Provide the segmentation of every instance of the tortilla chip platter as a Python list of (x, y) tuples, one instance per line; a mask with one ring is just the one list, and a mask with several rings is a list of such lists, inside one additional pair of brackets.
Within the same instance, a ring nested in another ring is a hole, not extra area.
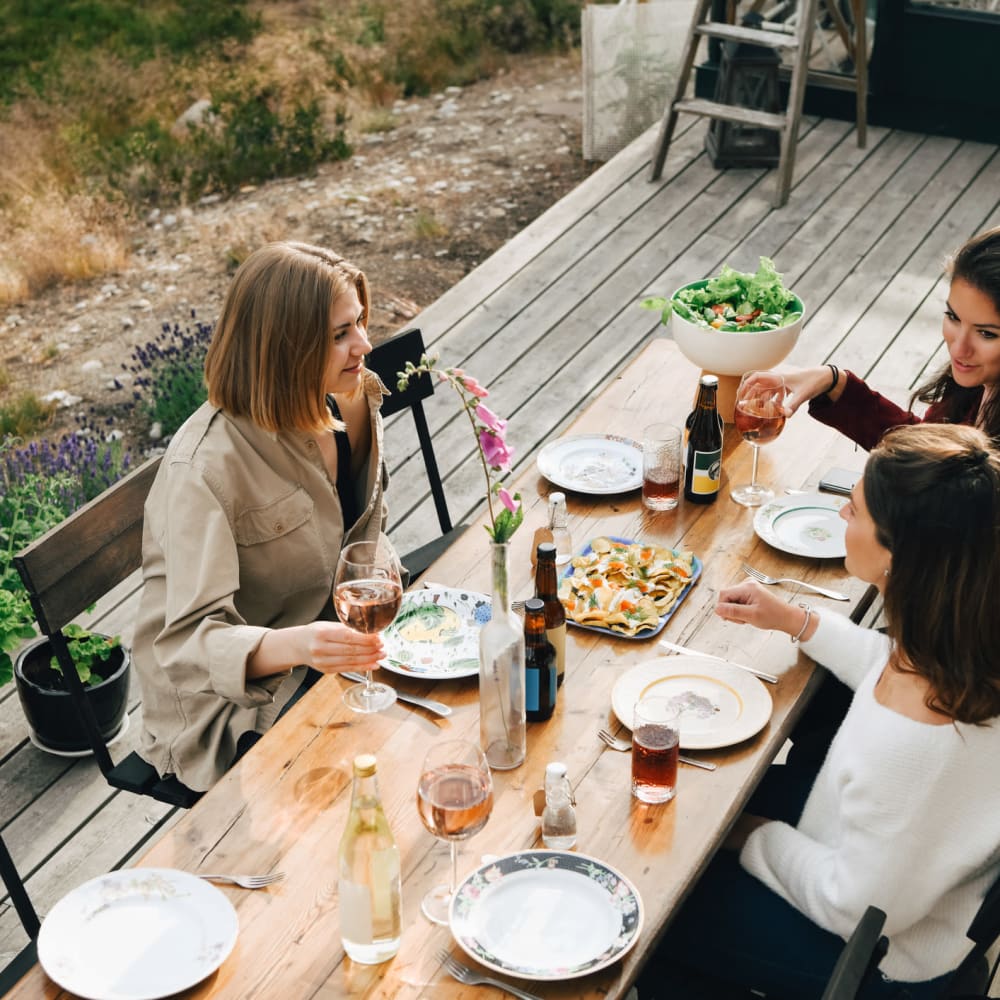
[(559, 595), (566, 611), (567, 622), (580, 627), (631, 638), (648, 638), (660, 632), (700, 575), (702, 564), (691, 551), (677, 551), (665, 546), (603, 536), (593, 539), (571, 562), (560, 582)]

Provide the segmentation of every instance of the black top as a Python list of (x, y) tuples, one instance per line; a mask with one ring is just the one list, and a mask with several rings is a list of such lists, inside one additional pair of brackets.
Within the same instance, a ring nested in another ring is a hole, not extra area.
[[(359, 506), (351, 469), (351, 449), (346, 429), (333, 432), (337, 449), (337, 475), (335, 485), (341, 506), (345, 533), (356, 523), (360, 516)], [(327, 395), (327, 404), (333, 416), (338, 420), (342, 418), (333, 396)]]

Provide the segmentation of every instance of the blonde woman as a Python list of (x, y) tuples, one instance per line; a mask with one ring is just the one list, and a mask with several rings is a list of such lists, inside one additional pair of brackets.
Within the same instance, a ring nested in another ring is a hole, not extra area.
[(387, 390), (364, 366), (370, 300), (367, 279), (358, 268), (322, 247), (288, 242), (266, 245), (249, 256), (232, 279), (206, 358), (207, 402), (188, 419), (171, 440), (146, 504), (143, 543), (144, 588), (134, 642), (134, 659), (142, 687), (143, 723), (139, 753), (161, 776), (172, 775), (193, 790), (207, 790), (272, 722), (300, 685), (308, 666), (324, 672), (375, 669), (383, 651), (378, 635), (363, 635), (335, 622), (330, 597), (338, 556), (344, 543), (377, 537), (385, 521), (380, 401)]

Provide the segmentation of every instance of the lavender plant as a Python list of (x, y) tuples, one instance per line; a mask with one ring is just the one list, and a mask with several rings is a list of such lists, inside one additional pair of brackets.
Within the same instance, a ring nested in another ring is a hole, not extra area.
[(196, 312), (192, 310), (193, 327), (164, 323), (158, 337), (133, 350), (129, 364), (123, 364), (123, 368), (134, 376), (133, 399), (138, 406), (144, 408), (150, 420), (159, 424), (163, 435), (172, 435), (207, 397), (203, 374), (205, 356), (212, 336), (213, 325), (196, 321)]

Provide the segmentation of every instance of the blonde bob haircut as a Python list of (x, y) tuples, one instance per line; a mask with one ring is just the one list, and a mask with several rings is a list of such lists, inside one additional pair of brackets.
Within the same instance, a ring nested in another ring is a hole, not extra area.
[(362, 306), (362, 325), (366, 325), (371, 308), (368, 281), (360, 269), (325, 248), (298, 242), (278, 242), (265, 245), (252, 253), (237, 270), (230, 285), (204, 363), (209, 402), (232, 415), (246, 417), (261, 428), (273, 432), (292, 429), (314, 434), (340, 425), (327, 408), (324, 380), (332, 345), (331, 318), (334, 300), (354, 289)]

